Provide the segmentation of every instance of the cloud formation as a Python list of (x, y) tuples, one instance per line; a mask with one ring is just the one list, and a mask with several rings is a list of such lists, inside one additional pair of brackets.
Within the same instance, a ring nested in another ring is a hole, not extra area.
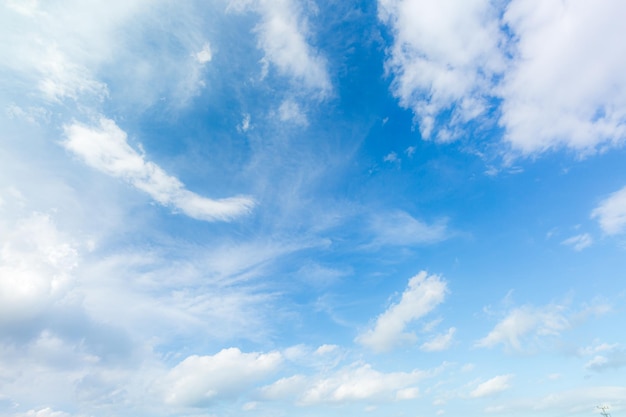
[(564, 245), (570, 246), (576, 251), (581, 251), (586, 248), (592, 245), (593, 241), (592, 237), (588, 233), (584, 233), (579, 235), (573, 236), (562, 241), (561, 243)]
[(201, 407), (223, 398), (230, 398), (243, 392), (252, 385), (275, 372), (282, 362), (282, 355), (278, 352), (262, 353), (243, 353), (237, 348), (227, 348), (212, 356), (189, 356), (170, 371), (162, 384), (165, 391), (164, 401), (168, 404), (189, 407)]
[(426, 315), (444, 301), (445, 296), (448, 291), (446, 282), (439, 275), (429, 275), (425, 270), (410, 279), (407, 287), (398, 303), (392, 305), (378, 317), (373, 328), (355, 338), (357, 342), (379, 352), (386, 351), (405, 343), (414, 343), (418, 337), (412, 332), (405, 332), (405, 328), (411, 323)]
[[(626, 5), (619, 0), (604, 0), (593, 4), (580, 0), (547, 3), (540, 0), (515, 0), (508, 2), (448, 0), (436, 2), (400, 0), (379, 0), (379, 19), (390, 27), (395, 39), (386, 65), (393, 76), (392, 91), (402, 106), (413, 110), (423, 137), (447, 141), (460, 136), (465, 130), (464, 124), (488, 114), (491, 108), (499, 110), (493, 114), (505, 131), (503, 139), (517, 152), (528, 155), (566, 146), (583, 155), (622, 143), (626, 137), (626, 57), (626, 45), (619, 40), (624, 33), (621, 16), (626, 12)], [(447, 111), (451, 114), (444, 124), (437, 122)]]
[(490, 396), (506, 390), (510, 388), (510, 382), (513, 377), (512, 373), (505, 375), (499, 375), (488, 380), (480, 384), (470, 393), (470, 397), (475, 398)]
[(176, 178), (167, 174), (164, 170), (154, 163), (146, 160), (144, 156), (132, 148), (127, 142), (127, 134), (119, 128), (113, 120), (102, 117), (99, 122), (99, 126), (93, 127), (75, 123), (65, 126), (65, 132), (66, 140), (62, 143), (64, 147), (79, 157), (89, 166), (114, 177), (121, 178), (149, 195), (160, 204), (176, 208), (188, 216), (199, 220), (210, 221), (228, 221), (250, 212), (255, 204), (251, 198), (242, 196), (215, 200), (200, 196), (186, 189), (182, 183)]
[(599, 222), (600, 226), (604, 232), (609, 235), (614, 235), (622, 233), (626, 230), (626, 187), (623, 188), (613, 193), (601, 202), (591, 213), (591, 218), (595, 219)]
[(475, 344), (479, 347), (491, 347), (500, 344), (518, 351), (523, 349), (522, 342), (525, 337), (530, 336), (540, 337), (543, 336), (555, 336), (560, 334), (560, 332), (570, 327), (570, 323), (564, 313), (564, 307), (556, 305), (550, 305), (542, 307), (525, 306), (513, 309), (500, 321), (488, 335), (481, 339)]

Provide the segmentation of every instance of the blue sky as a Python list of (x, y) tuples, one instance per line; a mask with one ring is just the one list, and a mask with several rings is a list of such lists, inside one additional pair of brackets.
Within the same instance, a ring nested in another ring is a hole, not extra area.
[(152, 1), (4, 0), (0, 5), (0, 272), (0, 417), (201, 416), (486, 416), (589, 416), (606, 404), (615, 417), (626, 412), (626, 340), (624, 333), (626, 286), (626, 51), (624, 21), (626, 3), (618, 0), (442, 0), (317, 1), (279, 0)]

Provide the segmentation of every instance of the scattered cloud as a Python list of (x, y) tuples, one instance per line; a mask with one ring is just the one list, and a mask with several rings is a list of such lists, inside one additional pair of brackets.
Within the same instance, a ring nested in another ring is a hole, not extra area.
[(513, 377), (513, 374), (507, 374), (505, 375), (500, 375), (492, 378), (480, 384), (470, 393), (470, 397), (477, 398), (491, 396), (509, 389), (510, 387), (510, 383)]
[(431, 352), (447, 350), (452, 344), (454, 335), (457, 329), (451, 326), (447, 333), (441, 334), (436, 336), (427, 342), (423, 343), (419, 348), (424, 351)]
[(264, 51), (266, 61), (274, 65), (280, 74), (293, 78), (297, 82), (310, 90), (316, 91), (322, 98), (331, 91), (331, 84), (326, 65), (326, 61), (320, 53), (309, 43), (310, 37), (307, 20), (299, 8), (299, 4), (291, 0), (232, 0), (229, 5), (230, 10), (239, 11), (250, 9), (257, 11), (261, 16), (261, 22), (256, 26), (255, 31), (258, 36), (258, 47)]
[(407, 288), (403, 293), (399, 302), (390, 306), (387, 310), (378, 317), (373, 328), (358, 336), (355, 341), (378, 352), (387, 351), (397, 346), (407, 343), (414, 343), (418, 337), (412, 332), (406, 332), (405, 328), (411, 323), (428, 314), (444, 301), (445, 296), (448, 291), (446, 282), (439, 275), (429, 275), (425, 270), (410, 279)]
[(185, 189), (184, 185), (176, 178), (167, 174), (162, 168), (150, 161), (146, 161), (144, 156), (132, 148), (127, 141), (127, 134), (119, 128), (114, 121), (102, 117), (97, 128), (75, 123), (65, 127), (66, 140), (62, 143), (64, 147), (78, 156), (89, 166), (114, 177), (121, 178), (148, 194), (159, 203), (166, 206), (172, 206), (187, 215), (198, 220), (213, 221), (229, 221), (239, 216), (249, 213), (254, 205), (254, 201), (248, 197), (234, 197), (217, 200), (208, 199)]
[(419, 389), (413, 385), (420, 381), (431, 376), (433, 372), (417, 370), (409, 372), (399, 372), (385, 373), (375, 370), (368, 364), (354, 364), (347, 367), (342, 368), (327, 376), (315, 376), (307, 377), (298, 375), (281, 379), (272, 384), (261, 389), (261, 393), (268, 398), (294, 398), (298, 404), (309, 406), (324, 403), (342, 403), (380, 401), (407, 400), (415, 398), (419, 395)]
[(393, 163), (397, 163), (401, 162), (401, 160), (398, 156), (397, 153), (392, 151), (383, 158), (383, 161), (386, 162)]
[[(412, 109), (417, 119), (422, 137), (428, 139), (433, 137), (447, 141), (455, 128), (484, 113), (488, 106), (487, 100), (492, 93), (493, 78), (503, 71), (504, 59), (498, 45), (503, 37), (499, 30), (499, 24), (493, 2), (486, 0), (467, 1), (457, 0), (440, 1), (435, 3), (424, 0), (379, 0), (379, 19), (390, 27), (394, 36), (394, 41), (386, 67), (393, 76), (392, 91), (403, 107)], [(452, 110), (451, 129), (442, 129), (437, 123), (437, 117), (447, 110)]]
[(576, 251), (581, 251), (586, 248), (593, 244), (593, 238), (587, 233), (577, 235), (569, 238), (562, 241), (561, 244), (565, 245), (570, 246)]
[(574, 149), (582, 155), (623, 143), (626, 138), (626, 100), (622, 92), (626, 87), (626, 48), (615, 34), (624, 33), (620, 16), (626, 12), (626, 6), (618, 0), (606, 0), (596, 6), (580, 0), (545, 4), (538, 0), (515, 0), (508, 2), (447, 0), (438, 2), (399, 0), (379, 0), (379, 19), (390, 27), (394, 40), (386, 65), (393, 78), (391, 89), (402, 106), (413, 111), (424, 139), (434, 138), (445, 143), (462, 135), (467, 122), (486, 116), (492, 107), (499, 107), (499, 124), (504, 128), (504, 141), (517, 151), (527, 155), (562, 147)]
[(611, 344), (603, 343), (596, 343), (593, 345), (579, 349), (578, 353), (582, 356), (593, 356), (585, 365), (585, 369), (596, 372), (604, 372), (604, 371), (617, 369), (626, 366), (626, 349), (620, 347), (618, 343)]
[(500, 344), (518, 351), (523, 350), (522, 342), (526, 338), (530, 336), (536, 337), (557, 336), (564, 330), (570, 327), (570, 323), (565, 314), (563, 306), (555, 305), (550, 305), (542, 307), (525, 306), (514, 309), (507, 314), (505, 318), (500, 321), (488, 335), (475, 344), (479, 347), (491, 347)]
[(501, 123), (506, 130), (505, 139), (515, 148), (527, 154), (540, 152), (564, 145), (585, 154), (599, 146), (621, 143), (626, 137), (626, 99), (622, 93), (626, 86), (626, 47), (615, 34), (625, 33), (620, 16), (626, 12), (626, 4), (618, 0), (606, 0), (594, 5), (580, 0), (564, 2), (545, 3), (538, 0), (514, 0), (508, 4), (502, 20), (515, 35), (514, 56), (498, 90), (503, 100)]
[(591, 213), (591, 218), (595, 219), (599, 222), (600, 226), (605, 233), (609, 235), (614, 235), (622, 233), (626, 230), (626, 186), (610, 195), (599, 204)]
[(282, 361), (282, 356), (278, 351), (265, 354), (257, 353), (243, 353), (235, 347), (223, 350), (212, 356), (189, 356), (170, 371), (162, 383), (162, 388), (165, 392), (164, 399), (167, 404), (189, 407), (198, 407), (205, 406), (223, 398), (235, 397), (251, 386), (275, 372), (279, 367)]

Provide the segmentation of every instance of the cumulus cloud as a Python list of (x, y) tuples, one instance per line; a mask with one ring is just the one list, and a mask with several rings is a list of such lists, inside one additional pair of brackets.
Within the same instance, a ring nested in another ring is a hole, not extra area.
[(251, 386), (267, 377), (278, 369), (282, 361), (282, 356), (278, 351), (264, 354), (258, 353), (244, 353), (235, 347), (223, 350), (212, 356), (189, 356), (169, 372), (163, 383), (163, 388), (165, 392), (164, 402), (172, 405), (196, 407), (205, 406), (219, 399), (234, 397), (243, 392)]
[(503, 344), (506, 347), (518, 350), (523, 350), (522, 343), (524, 338), (531, 336), (537, 337), (548, 336), (557, 336), (564, 330), (570, 327), (570, 323), (564, 312), (564, 307), (556, 305), (550, 305), (542, 307), (525, 306), (513, 309), (501, 320), (487, 336), (479, 340), (476, 345), (480, 347), (492, 347), (499, 344)]
[(405, 400), (415, 398), (419, 392), (418, 388), (413, 385), (425, 378), (429, 377), (431, 373), (419, 370), (414, 370), (410, 372), (399, 372), (385, 373), (375, 370), (369, 364), (359, 365), (355, 364), (341, 369), (328, 376), (308, 377), (298, 375), (281, 379), (271, 385), (262, 388), (261, 393), (268, 398), (284, 398), (295, 397), (297, 402), (302, 405), (313, 405), (323, 403), (344, 403), (377, 400)]
[(470, 397), (475, 398), (490, 396), (506, 390), (510, 388), (510, 382), (513, 377), (512, 373), (505, 375), (500, 375), (492, 378), (480, 384), (470, 393)]
[(504, 15), (504, 22), (516, 36), (515, 55), (499, 90), (503, 99), (501, 123), (506, 130), (506, 139), (516, 148), (526, 153), (538, 152), (563, 145), (585, 153), (599, 145), (622, 142), (626, 135), (626, 98), (623, 92), (626, 88), (626, 46), (621, 40), (624, 30), (621, 17), (626, 11), (626, 4), (618, 0), (603, 0), (592, 4), (582, 0), (573, 0), (565, 2), (544, 2), (540, 0), (515, 0), (510, 2)]
[[(401, 0), (379, 0), (379, 19), (390, 27), (394, 37), (387, 63), (388, 70), (393, 75), (392, 90), (402, 106), (413, 110), (423, 137), (447, 141), (459, 136), (468, 121), (480, 118), (491, 106), (498, 107), (499, 123), (504, 129), (504, 139), (514, 150), (527, 155), (561, 147), (569, 147), (582, 154), (623, 143), (626, 136), (626, 45), (620, 41), (624, 32), (621, 16), (626, 12), (626, 5), (619, 0), (603, 0), (594, 4), (581, 0), (547, 3), (540, 0), (515, 0), (508, 2), (447, 0), (437, 2)], [(438, 117), (446, 117), (446, 124), (438, 123)]]
[(358, 336), (355, 341), (376, 351), (387, 351), (397, 346), (408, 342), (413, 343), (418, 339), (414, 333), (404, 331), (408, 325), (426, 315), (444, 301), (445, 296), (448, 291), (446, 282), (439, 275), (429, 275), (425, 270), (410, 279), (407, 287), (398, 303), (392, 305), (378, 317), (373, 328)]
[(581, 251), (586, 248), (593, 244), (593, 238), (587, 233), (577, 235), (564, 240), (561, 243), (564, 245), (570, 246), (576, 251)]
[(114, 121), (103, 117), (97, 127), (91, 127), (76, 123), (65, 126), (66, 139), (63, 143), (64, 147), (79, 157), (88, 165), (111, 176), (124, 179), (137, 188), (145, 192), (162, 205), (174, 207), (190, 217), (200, 220), (209, 221), (228, 221), (250, 212), (255, 203), (251, 198), (242, 196), (215, 200), (200, 196), (186, 189), (182, 183), (176, 178), (167, 174), (164, 170), (154, 163), (146, 160), (144, 156), (132, 148), (127, 142), (127, 134), (120, 129)]
[(597, 219), (602, 229), (606, 234), (611, 235), (619, 234), (624, 232), (626, 228), (626, 187), (623, 188), (613, 193), (600, 203), (591, 213), (591, 218)]
[(454, 335), (456, 331), (456, 328), (452, 327), (446, 333), (442, 334), (436, 336), (430, 340), (422, 344), (420, 347), (421, 350), (429, 352), (442, 351), (447, 349), (452, 345)]
[(370, 228), (376, 236), (372, 245), (413, 245), (435, 243), (446, 239), (448, 236), (447, 226), (445, 220), (441, 220), (432, 224), (428, 224), (413, 217), (409, 214), (403, 211), (394, 211), (396, 212), (375, 215), (370, 220)]
[[(492, 92), (492, 78), (503, 70), (504, 61), (498, 45), (502, 36), (498, 28), (497, 12), (490, 0), (449, 0), (434, 2), (423, 0), (379, 0), (379, 18), (391, 28), (395, 40), (386, 66), (394, 77), (392, 90), (402, 106), (413, 110), (418, 120), (422, 138), (429, 139), (438, 127), (435, 120), (442, 112), (451, 110), (453, 115), (451, 124), (452, 128), (484, 113), (487, 106), (486, 100)], [(441, 140), (450, 140), (451, 131), (439, 130), (437, 137)]]

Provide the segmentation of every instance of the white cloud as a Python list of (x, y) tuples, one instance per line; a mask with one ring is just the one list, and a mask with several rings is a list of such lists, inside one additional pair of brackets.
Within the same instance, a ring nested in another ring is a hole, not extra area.
[[(492, 94), (492, 78), (503, 70), (504, 61), (498, 45), (502, 37), (498, 26), (497, 13), (490, 0), (449, 0), (433, 2), (425, 0), (379, 0), (379, 19), (391, 27), (394, 39), (387, 67), (394, 76), (392, 87), (393, 94), (398, 97), (402, 106), (413, 110), (418, 120), (422, 136), (427, 140), (437, 129), (436, 117), (446, 110), (452, 110), (452, 132), (456, 126), (480, 115), (486, 110), (486, 98)], [(454, 134), (443, 128), (439, 133), (439, 140), (450, 140)]]
[(487, 336), (477, 342), (476, 345), (480, 347), (492, 347), (498, 344), (502, 344), (516, 350), (522, 350), (522, 340), (526, 337), (531, 335), (537, 337), (553, 335), (554, 336), (559, 335), (561, 331), (569, 328), (570, 324), (563, 312), (564, 307), (556, 305), (550, 305), (540, 308), (529, 306), (516, 308), (509, 312), (505, 318), (501, 320)]
[(452, 327), (448, 331), (447, 333), (438, 335), (433, 338), (427, 342), (423, 343), (420, 348), (421, 350), (429, 352), (442, 351), (447, 349), (451, 346), (455, 332), (456, 332), (456, 328)]
[(619, 0), (604, 0), (592, 3), (582, 0), (547, 2), (539, 0), (514, 0), (508, 4), (503, 20), (516, 36), (515, 55), (499, 91), (503, 99), (501, 124), (506, 128), (506, 138), (513, 147), (525, 153), (539, 152), (560, 146), (566, 146), (586, 153), (600, 145), (620, 143), (626, 138), (626, 96), (622, 93), (626, 88), (626, 46), (621, 40), (625, 32), (621, 16), (626, 15), (626, 4)]
[(581, 251), (586, 248), (593, 244), (593, 238), (587, 233), (577, 235), (564, 240), (561, 243), (564, 245), (570, 246), (576, 251)]
[(70, 414), (60, 411), (55, 411), (50, 408), (46, 408), (38, 410), (30, 410), (27, 412), (19, 415), (19, 417), (70, 417)]
[(626, 366), (626, 349), (620, 348), (619, 344), (595, 343), (597, 344), (580, 349), (579, 354), (586, 356), (594, 356), (585, 365), (586, 369), (597, 372), (602, 372), (607, 370), (616, 369)]
[(280, 121), (285, 122), (290, 122), (302, 126), (308, 126), (308, 119), (305, 113), (302, 109), (298, 103), (290, 99), (287, 99), (282, 102), (278, 110), (278, 116)]
[(443, 302), (447, 291), (447, 284), (437, 275), (429, 275), (424, 270), (410, 279), (407, 287), (398, 303), (392, 305), (383, 313), (377, 319), (374, 327), (356, 338), (357, 342), (371, 348), (376, 351), (386, 351), (407, 342), (414, 343), (417, 338), (413, 332), (405, 332), (405, 328), (412, 322), (417, 320), (426, 315)]
[(322, 97), (330, 91), (331, 85), (324, 58), (308, 42), (310, 37), (306, 19), (296, 2), (289, 0), (234, 0), (229, 3), (232, 10), (239, 10), (251, 8), (261, 13), (261, 21), (255, 29), (258, 35), (258, 44), (265, 54), (265, 59), (276, 67), (280, 74), (291, 77), (309, 89), (317, 91)]
[(500, 375), (490, 379), (480, 384), (470, 393), (470, 397), (474, 398), (478, 398), (493, 395), (506, 390), (510, 388), (510, 382), (513, 377), (510, 373), (506, 375)]
[(171, 370), (162, 383), (165, 394), (165, 403), (182, 406), (204, 406), (220, 399), (236, 396), (251, 386), (275, 372), (282, 362), (282, 356), (278, 351), (265, 354), (255, 353), (243, 353), (236, 347), (223, 350), (212, 356), (191, 356), (187, 358)]
[(0, 273), (0, 325), (4, 322), (13, 322), (31, 318), (42, 312), (54, 302), (61, 299), (71, 287), (73, 271), (78, 264), (79, 256), (77, 245), (69, 238), (59, 231), (49, 215), (39, 213), (35, 213), (18, 221), (16, 225), (11, 226), (0, 223)]
[(392, 151), (383, 158), (384, 163), (385, 162), (394, 163), (398, 163), (402, 160), (398, 157), (397, 153)]
[(202, 50), (194, 54), (195, 59), (196, 59), (199, 64), (204, 64), (211, 61), (213, 56), (211, 48), (209, 43), (205, 43), (203, 46)]
[(281, 379), (271, 385), (262, 388), (261, 393), (267, 398), (284, 398), (295, 397), (297, 403), (304, 405), (314, 405), (322, 403), (345, 403), (378, 400), (383, 401), (406, 400), (415, 398), (419, 393), (418, 387), (412, 386), (424, 378), (430, 377), (431, 373), (425, 371), (415, 370), (408, 372), (399, 372), (385, 373), (377, 371), (367, 364), (361, 365), (356, 364), (341, 369), (328, 376), (321, 376), (307, 377), (299, 375)]
[(187, 215), (198, 220), (213, 221), (227, 221), (248, 213), (254, 205), (254, 201), (250, 198), (241, 196), (217, 200), (208, 199), (185, 189), (183, 184), (176, 178), (169, 175), (161, 168), (152, 162), (145, 160), (144, 156), (133, 149), (127, 142), (127, 135), (111, 120), (101, 117), (99, 127), (91, 127), (75, 123), (65, 127), (65, 134), (67, 139), (63, 142), (63, 146), (78, 156), (88, 165), (111, 176), (122, 178), (137, 188), (147, 193), (160, 204), (177, 208)]
[(624, 232), (626, 228), (626, 187), (623, 188), (613, 193), (599, 204), (591, 213), (591, 218), (597, 219), (602, 229), (606, 234), (611, 235), (619, 234)]
[[(392, 91), (402, 106), (413, 110), (424, 138), (434, 137), (441, 141), (449, 141), (463, 133), (463, 124), (485, 114), (489, 106), (499, 106), (499, 123), (504, 129), (504, 140), (517, 152), (528, 155), (560, 147), (569, 147), (582, 155), (623, 143), (626, 138), (626, 55), (626, 46), (621, 39), (625, 33), (621, 18), (626, 12), (626, 6), (621, 0), (603, 0), (593, 4), (583, 0), (548, 2), (537, 0), (514, 0), (509, 2), (448, 0), (435, 2), (403, 0), (379, 0), (379, 19), (391, 28), (394, 38), (386, 68), (393, 74)], [(445, 126), (436, 119), (448, 110), (452, 113)]]
[(433, 243), (441, 241), (446, 239), (448, 234), (445, 220), (440, 220), (433, 224), (428, 224), (416, 219), (409, 214), (403, 211), (396, 211), (391, 213), (379, 214), (372, 217), (370, 221), (370, 227), (376, 236), (372, 245), (413, 245)]

